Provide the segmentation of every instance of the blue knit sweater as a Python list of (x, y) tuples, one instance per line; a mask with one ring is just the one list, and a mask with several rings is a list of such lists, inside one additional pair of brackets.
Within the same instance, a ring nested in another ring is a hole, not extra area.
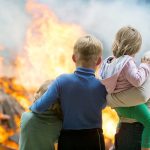
[(106, 90), (99, 80), (95, 78), (95, 73), (93, 69), (89, 69), (80, 67), (79, 66), (73, 74), (64, 74), (60, 76), (50, 85), (48, 89), (30, 108), (33, 112), (40, 113), (44, 112), (51, 105), (57, 100), (59, 99), (60, 101), (64, 117), (63, 122), (63, 129), (71, 129), (75, 130), (84, 129), (101, 128), (102, 126), (102, 110), (106, 105)]

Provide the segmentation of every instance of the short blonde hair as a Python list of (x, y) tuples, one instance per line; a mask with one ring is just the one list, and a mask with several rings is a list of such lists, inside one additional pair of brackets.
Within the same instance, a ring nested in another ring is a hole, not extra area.
[(89, 35), (85, 35), (85, 36), (79, 38), (76, 42), (74, 46), (74, 54), (78, 56), (78, 61), (81, 61), (88, 65), (89, 65), (95, 62), (102, 53), (102, 48), (103, 50), (102, 44), (98, 39), (93, 36)]
[(142, 42), (142, 38), (140, 33), (134, 28), (129, 26), (124, 26), (126, 27), (123, 27), (117, 32), (114, 43), (113, 44), (112, 49), (114, 56), (118, 58), (119, 57), (125, 55), (131, 55), (129, 56), (136, 54), (139, 50), (141, 46)]

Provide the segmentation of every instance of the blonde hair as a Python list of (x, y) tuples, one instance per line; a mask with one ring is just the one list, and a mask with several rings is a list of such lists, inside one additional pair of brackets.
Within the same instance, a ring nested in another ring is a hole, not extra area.
[(142, 38), (140, 33), (134, 28), (129, 26), (124, 26), (126, 27), (123, 27), (117, 32), (114, 43), (113, 44), (112, 49), (114, 56), (118, 58), (119, 57), (125, 55), (131, 55), (129, 56), (136, 54), (139, 50), (141, 46), (142, 42)]
[(52, 81), (53, 80), (48, 80), (44, 82), (39, 88), (36, 92), (34, 96), (34, 101), (35, 101), (40, 97), (47, 91), (48, 87)]
[(78, 61), (83, 63), (86, 66), (93, 65), (93, 62), (94, 64), (102, 53), (102, 48), (103, 50), (102, 44), (98, 39), (93, 36), (89, 35), (85, 35), (87, 36), (80, 37), (76, 42), (74, 46), (74, 53), (77, 57), (78, 55)]
[[(53, 81), (52, 80), (48, 80), (44, 82), (37, 91), (34, 96), (34, 101), (35, 101), (39, 98), (47, 91), (48, 87)], [(60, 103), (58, 100), (48, 109), (50, 109), (56, 114), (59, 119), (62, 119), (63, 117), (61, 108)]]

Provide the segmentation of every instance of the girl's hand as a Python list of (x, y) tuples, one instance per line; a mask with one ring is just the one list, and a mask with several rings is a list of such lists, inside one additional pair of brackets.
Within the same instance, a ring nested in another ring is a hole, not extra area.
[(144, 57), (141, 59), (142, 64), (143, 63), (145, 63), (150, 64), (150, 58)]

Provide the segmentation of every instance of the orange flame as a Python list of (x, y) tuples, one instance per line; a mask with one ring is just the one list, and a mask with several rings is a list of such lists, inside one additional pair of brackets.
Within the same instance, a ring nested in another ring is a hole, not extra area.
[(29, 105), (31, 105), (31, 101), (29, 101), (29, 96), (27, 92), (23, 87), (24, 86), (20, 86), (16, 83), (16, 79), (10, 78), (9, 79), (5, 78), (0, 78), (0, 86), (1, 86), (3, 91), (8, 94), (9, 94), (17, 100), (18, 100), (18, 101), (22, 107), (26, 110), (28, 109)]
[[(29, 96), (27, 92), (23, 87), (16, 84), (15, 80), (16, 79), (3, 77), (4, 78), (0, 78), (0, 105), (2, 105), (2, 107), (3, 108), (3, 104), (4, 105), (9, 103), (10, 106), (8, 107), (7, 105), (7, 109), (11, 109), (11, 111), (8, 110), (6, 111), (4, 108), (4, 111), (1, 108), (0, 113), (0, 123), (2, 123), (0, 126), (0, 143), (1, 143), (7, 147), (14, 148), (12, 149), (17, 150), (18, 148), (18, 144), (10, 140), (9, 137), (19, 132), (20, 122), (20, 116), (22, 112), (23, 110), (23, 108), (27, 110), (29, 106), (30, 104), (31, 106), (31, 101), (29, 101)], [(9, 124), (7, 124), (7, 121), (10, 121), (12, 125), (13, 121), (16, 125), (16, 128), (14, 124), (14, 129), (10, 129)], [(4, 115), (3, 113), (5, 113), (10, 112), (8, 113), (13, 112), (15, 116), (11, 116), (12, 114), (9, 114)], [(16, 103), (17, 100), (18, 102), (22, 107), (18, 108), (19, 110), (17, 110), (18, 104), (17, 106)], [(11, 103), (12, 100), (15, 101), (15, 102)], [(5, 121), (1, 121), (1, 119), (4, 120), (5, 118)], [(8, 115), (10, 115), (10, 116), (9, 118)], [(4, 102), (6, 101), (7, 103)], [(15, 107), (13, 108), (10, 107)], [(22, 111), (20, 112), (18, 111)], [(14, 118), (14, 122), (13, 120)]]
[[(6, 91), (6, 93), (10, 94), (17, 99), (20, 104), (21, 104), (26, 110), (31, 103), (28, 99), (29, 99), (24, 92), (24, 89), (17, 85), (18, 83), (24, 86), (28, 89), (33, 89), (39, 87), (44, 80), (57, 78), (56, 77), (63, 73), (68, 73), (72, 72), (74, 68), (74, 64), (72, 62), (71, 57), (72, 53), (73, 45), (77, 38), (78, 38), (85, 33), (80, 26), (74, 24), (64, 23), (58, 20), (58, 18), (49, 10), (47, 6), (36, 2), (32, 0), (28, 0), (27, 3), (26, 8), (28, 12), (32, 17), (31, 23), (27, 30), (25, 43), (24, 44), (24, 50), (16, 59), (15, 67), (15, 71), (16, 79), (11, 81), (7, 81), (7, 83), (4, 82), (2, 85)], [(118, 120), (116, 114), (110, 108), (106, 108), (103, 112), (103, 126), (104, 132), (106, 139), (112, 140), (114, 136), (115, 132), (116, 125)], [(4, 133), (4, 128), (0, 127), (0, 142), (6, 141), (12, 132)], [(0, 57), (0, 70), (4, 59)], [(8, 87), (12, 84), (14, 89), (13, 93)], [(16, 124), (19, 124), (19, 119), (15, 117)], [(2, 49), (0, 46), (0, 50)]]
[(9, 136), (13, 135), (14, 131), (13, 133), (13, 130), (9, 130), (9, 132), (6, 132), (6, 129), (1, 126), (0, 127), (0, 143), (2, 143), (8, 139), (9, 137)]
[(112, 144), (114, 141), (114, 136), (116, 132), (116, 129), (118, 121), (118, 117), (115, 111), (113, 110), (109, 107), (108, 107), (104, 109), (103, 112), (103, 130), (104, 132), (106, 145), (108, 144)]
[(74, 66), (72, 61), (71, 58), (72, 53), (73, 45), (77, 38), (81, 36), (84, 32), (83, 31), (79, 26), (72, 24), (67, 24), (60, 22), (54, 14), (44, 5), (36, 3), (33, 1), (28, 1), (27, 6), (27, 10), (32, 16), (32, 22), (27, 31), (25, 44), (24, 48), (25, 50), (23, 56), (24, 57), (18, 58), (19, 63), (23, 66), (21, 71), (19, 67), (18, 73), (18, 77), (23, 85), (27, 86), (28, 88), (32, 86), (36, 87), (40, 85), (44, 80), (49, 79), (53, 79), (59, 75), (63, 73), (69, 72), (73, 71)]

